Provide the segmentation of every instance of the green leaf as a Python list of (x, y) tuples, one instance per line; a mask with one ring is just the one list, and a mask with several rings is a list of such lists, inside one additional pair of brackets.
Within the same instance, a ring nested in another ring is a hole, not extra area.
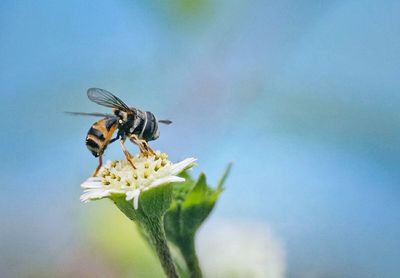
[(165, 216), (165, 224), (167, 235), (174, 243), (180, 239), (189, 236), (194, 236), (195, 233), (200, 226), (212, 211), (220, 193), (223, 191), (223, 186), (231, 170), (232, 164), (229, 164), (221, 178), (216, 189), (212, 189), (207, 183), (205, 174), (201, 173), (197, 181), (194, 181), (187, 172), (184, 172), (180, 175), (187, 180), (183, 183), (174, 184), (173, 199), (174, 199), (170, 208)]
[(212, 211), (219, 196), (223, 190), (223, 186), (231, 169), (232, 164), (229, 164), (220, 180), (216, 189), (212, 189), (207, 183), (205, 174), (202, 172), (196, 182), (186, 172), (182, 173), (186, 180), (184, 183), (174, 185), (172, 205), (165, 215), (164, 220), (164, 227), (168, 240), (175, 244), (181, 252), (190, 272), (189, 277), (201, 277), (201, 273), (198, 262), (195, 250), (194, 243), (195, 234), (199, 228)]
[(226, 180), (230, 173), (231, 169), (233, 165), (232, 161), (231, 163), (229, 163), (223, 175), (220, 179), (218, 183), (217, 189), (221, 192), (223, 189), (223, 185), (224, 185)]
[(182, 204), (182, 211), (183, 209), (182, 219), (185, 231), (182, 231), (187, 234), (194, 234), (199, 227), (211, 212), (216, 202), (217, 198), (212, 198), (214, 191), (207, 185), (206, 180), (206, 176), (202, 173), (199, 177), (193, 189), (187, 194), (186, 198)]
[(204, 173), (201, 173), (193, 189), (187, 194), (185, 199), (182, 205), (183, 205), (184, 208), (192, 206), (196, 204), (199, 204), (207, 200), (210, 195), (212, 194), (213, 190), (209, 187), (208, 186), (206, 182), (206, 177)]
[(188, 173), (189, 172), (185, 171), (178, 175), (186, 180), (184, 182), (176, 183), (173, 184), (173, 196), (174, 202), (183, 202), (188, 192), (194, 187), (195, 183), (195, 182), (192, 178)]

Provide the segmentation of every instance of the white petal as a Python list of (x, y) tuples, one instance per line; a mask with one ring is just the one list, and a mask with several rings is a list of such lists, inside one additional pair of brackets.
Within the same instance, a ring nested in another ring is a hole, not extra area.
[(133, 205), (135, 210), (138, 209), (138, 204), (140, 192), (140, 189), (137, 189), (133, 191), (126, 192), (126, 200), (128, 201), (133, 199)]
[(125, 191), (124, 190), (116, 189), (108, 189), (109, 193), (112, 194), (125, 194)]
[(97, 188), (101, 187), (101, 180), (103, 180), (99, 177), (91, 177), (81, 184), (82, 189), (83, 188)]
[(97, 181), (101, 181), (101, 178), (96, 176), (97, 177), (90, 177), (85, 181), (91, 181), (92, 182)]
[(85, 203), (91, 200), (96, 200), (111, 196), (113, 194), (121, 194), (125, 193), (121, 190), (111, 189), (106, 189), (100, 188), (102, 189), (88, 189), (84, 190), (84, 194), (81, 195), (80, 200)]
[(98, 189), (102, 188), (102, 186), (101, 182), (89, 182), (87, 181), (81, 184), (81, 186), (82, 188), (87, 189), (95, 189), (99, 188)]
[(169, 176), (161, 178), (160, 178), (152, 182), (149, 186), (150, 187), (154, 187), (158, 186), (162, 184), (166, 184), (174, 182), (184, 182), (185, 180), (184, 178), (176, 176)]
[(89, 190), (85, 192), (85, 193), (81, 195), (80, 200), (83, 202), (87, 202), (91, 200), (94, 200), (103, 198), (109, 196), (110, 194), (109, 190), (99, 190), (95, 189), (93, 190)]
[(134, 191), (128, 191), (124, 194), (126, 194), (126, 200), (128, 201), (133, 199), (134, 195)]
[(188, 158), (178, 163), (172, 165), (171, 168), (171, 174), (175, 175), (178, 174), (184, 170), (192, 166), (197, 159), (193, 158)]
[(138, 205), (140, 192), (138, 189), (137, 196), (134, 197), (133, 201), (134, 209), (136, 210), (138, 209)]

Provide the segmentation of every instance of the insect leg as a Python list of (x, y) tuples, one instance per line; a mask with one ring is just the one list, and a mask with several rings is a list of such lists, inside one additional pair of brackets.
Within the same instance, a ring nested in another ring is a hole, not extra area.
[(143, 151), (140, 145), (140, 141), (136, 135), (133, 134), (129, 136), (130, 141), (135, 144), (140, 148), (140, 152), (143, 153)]
[(132, 160), (133, 157), (132, 156), (126, 148), (124, 144), (125, 140), (126, 139), (121, 139), (120, 142), (121, 147), (127, 160), (135, 170), (136, 168), (133, 163)]
[(155, 155), (155, 153), (151, 148), (148, 143), (145, 140), (141, 140), (141, 143), (142, 147), (146, 152), (146, 153), (151, 155)]
[(150, 155), (155, 155), (155, 152), (153, 151), (145, 140), (140, 139), (135, 135), (131, 135), (129, 138), (131, 142), (132, 142), (138, 146), (142, 155), (146, 156), (146, 157)]
[(116, 134), (118, 135), (114, 138), (110, 140), (109, 144), (110, 144), (114, 142), (120, 138), (120, 134)]
[(99, 156), (99, 163), (97, 167), (93, 173), (92, 176), (93, 177), (97, 176), (98, 172), (102, 166), (103, 162), (102, 160), (102, 156)]

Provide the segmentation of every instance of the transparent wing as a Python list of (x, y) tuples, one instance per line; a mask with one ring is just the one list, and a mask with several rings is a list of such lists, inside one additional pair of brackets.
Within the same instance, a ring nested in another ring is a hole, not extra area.
[(65, 111), (65, 113), (72, 115), (90, 116), (101, 117), (112, 117), (116, 116), (112, 114), (100, 113), (95, 113), (97, 112), (93, 113), (79, 112), (73, 112)]
[(88, 97), (91, 101), (103, 106), (114, 108), (128, 112), (132, 110), (121, 100), (117, 97), (115, 96), (111, 93), (105, 90), (97, 88), (89, 88), (87, 92)]

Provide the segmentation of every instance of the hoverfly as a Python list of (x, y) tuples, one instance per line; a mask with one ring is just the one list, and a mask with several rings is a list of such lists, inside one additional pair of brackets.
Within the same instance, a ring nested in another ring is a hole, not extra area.
[[(105, 90), (97, 88), (90, 88), (87, 92), (88, 99), (97, 104), (107, 107), (112, 108), (113, 114), (74, 112), (66, 112), (74, 115), (97, 116), (103, 118), (95, 122), (88, 131), (86, 138), (86, 145), (89, 150), (95, 157), (99, 157), (99, 163), (92, 176), (96, 176), (103, 163), (102, 156), (108, 145), (120, 139), (120, 144), (125, 156), (134, 169), (135, 167), (132, 161), (132, 156), (126, 148), (124, 144), (127, 138), (139, 147), (141, 154), (145, 156), (154, 155), (154, 152), (148, 144), (149, 141), (156, 140), (159, 136), (159, 132), (158, 123), (171, 124), (170, 120), (157, 120), (153, 113), (148, 111), (144, 112), (133, 107), (129, 107), (120, 99), (111, 93)], [(117, 134), (113, 139), (112, 137), (116, 130)]]

